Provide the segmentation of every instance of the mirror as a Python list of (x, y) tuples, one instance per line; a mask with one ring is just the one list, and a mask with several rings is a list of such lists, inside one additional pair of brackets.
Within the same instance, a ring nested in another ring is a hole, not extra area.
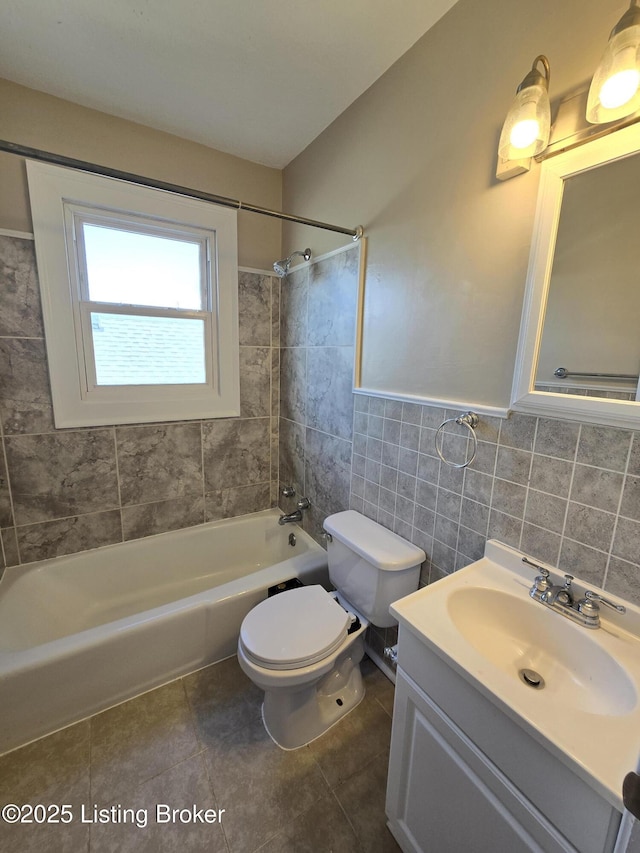
[(512, 409), (636, 428), (640, 427), (640, 240), (637, 233), (637, 217), (640, 210), (640, 125), (633, 125), (543, 162), (512, 396)]

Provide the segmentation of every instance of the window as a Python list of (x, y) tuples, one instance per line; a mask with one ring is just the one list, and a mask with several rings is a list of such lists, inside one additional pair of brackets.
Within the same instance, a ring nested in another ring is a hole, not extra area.
[(27, 166), (56, 426), (61, 427), (230, 416), (239, 414), (236, 211), (134, 185), (72, 170), (29, 162)]

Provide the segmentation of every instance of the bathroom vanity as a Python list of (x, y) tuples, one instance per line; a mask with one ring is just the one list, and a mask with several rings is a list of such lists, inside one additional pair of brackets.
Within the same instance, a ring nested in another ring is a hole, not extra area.
[[(399, 622), (398, 667), (386, 808), (389, 827), (405, 853), (422, 851), (487, 853), (531, 851), (601, 853), (613, 851), (622, 813), (622, 778), (636, 764), (640, 742), (640, 610), (629, 606), (625, 614), (601, 612), (601, 627), (594, 630), (574, 623), (529, 596), (536, 572), (522, 563), (522, 554), (495, 542), (488, 542), (484, 559), (391, 605)], [(584, 586), (575, 578), (575, 594), (584, 596)], [(561, 583), (551, 569), (552, 583)]]

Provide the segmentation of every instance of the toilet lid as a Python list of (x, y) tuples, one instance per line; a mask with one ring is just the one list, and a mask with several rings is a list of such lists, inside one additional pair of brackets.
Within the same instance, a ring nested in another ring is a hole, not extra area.
[(273, 669), (292, 669), (313, 663), (332, 653), (346, 638), (350, 615), (319, 584), (286, 591), (265, 600), (252, 609), (242, 622), (240, 633), (240, 638), (245, 650), (259, 665)]

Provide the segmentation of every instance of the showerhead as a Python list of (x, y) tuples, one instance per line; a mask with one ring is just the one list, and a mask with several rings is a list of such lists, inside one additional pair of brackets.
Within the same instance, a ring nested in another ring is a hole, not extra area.
[(292, 259), (296, 256), (302, 256), (306, 262), (311, 259), (311, 252), (310, 248), (307, 248), (303, 251), (295, 251), (288, 257), (279, 261), (277, 261), (273, 264), (273, 268), (276, 274), (280, 277), (284, 277), (288, 274)]

